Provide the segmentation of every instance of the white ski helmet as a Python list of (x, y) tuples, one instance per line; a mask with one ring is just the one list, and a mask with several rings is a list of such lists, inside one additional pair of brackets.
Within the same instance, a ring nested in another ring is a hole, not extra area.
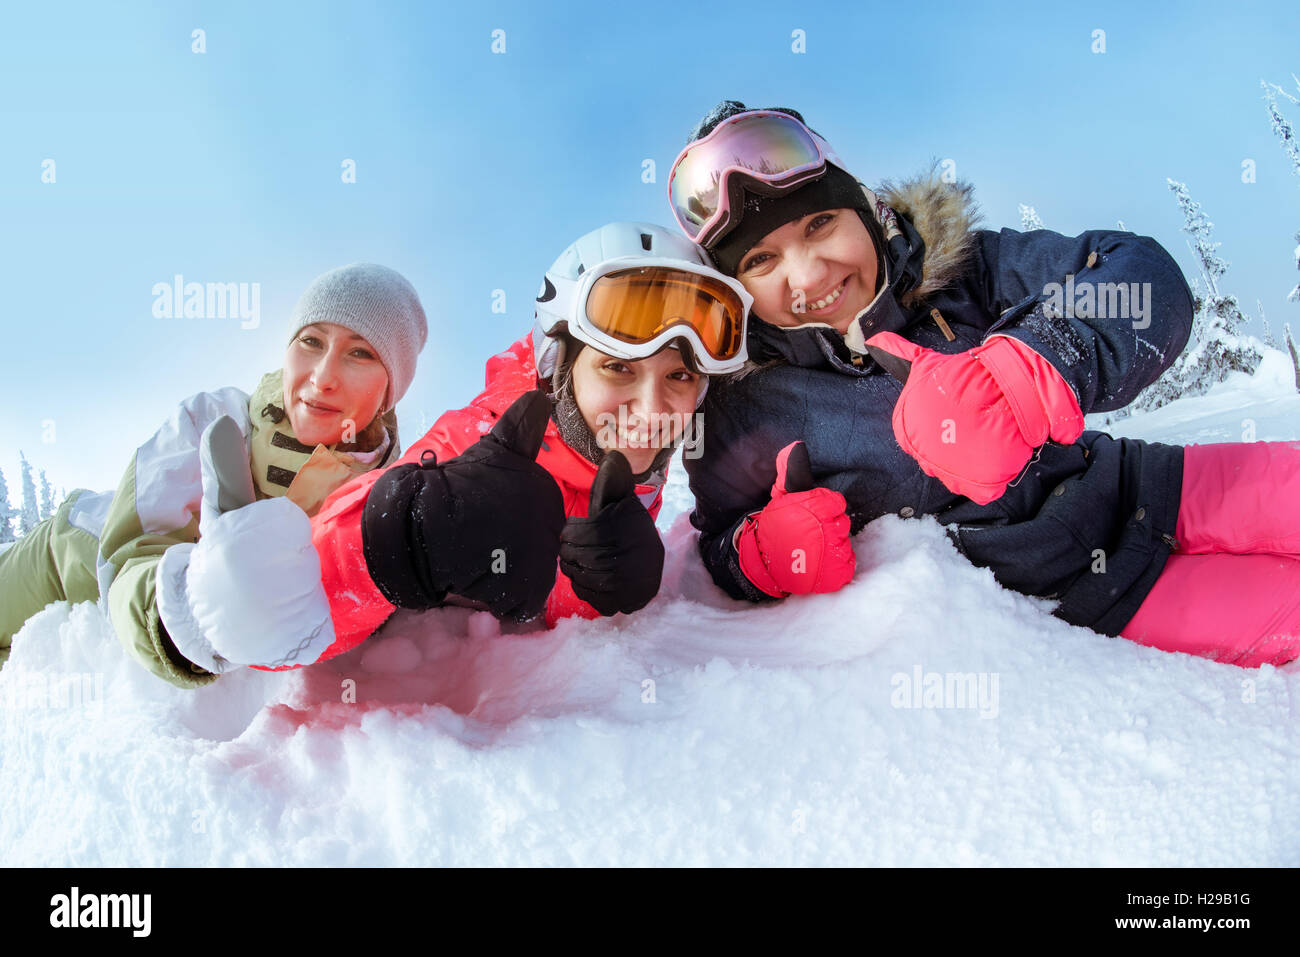
[[(752, 298), (739, 282), (723, 275), (712, 266), (704, 250), (677, 232), (654, 224), (635, 222), (614, 222), (586, 234), (566, 248), (547, 271), (537, 297), (533, 339), (535, 363), (539, 379), (550, 379), (564, 361), (566, 335), (610, 355), (631, 360), (649, 357), (676, 338), (689, 342), (697, 367), (707, 375), (740, 370), (745, 360), (745, 327)], [(612, 273), (619, 275), (648, 270), (668, 270), (683, 274), (699, 288), (695, 292), (720, 307), (705, 314), (723, 321), (712, 323), (703, 337), (685, 317), (658, 328), (651, 338), (635, 342), (615, 338), (596, 326), (588, 313), (588, 298), (596, 282)], [(715, 342), (725, 340), (722, 359), (708, 351), (705, 339)]]

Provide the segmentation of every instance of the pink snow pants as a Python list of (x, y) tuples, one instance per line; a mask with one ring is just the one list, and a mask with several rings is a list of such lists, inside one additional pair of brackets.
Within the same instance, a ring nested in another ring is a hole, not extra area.
[(1300, 441), (1186, 445), (1180, 505), (1175, 536), (1179, 544), (1139, 610), (1120, 635), (1147, 646), (1201, 656), (1245, 667), (1280, 665), (1300, 656)]

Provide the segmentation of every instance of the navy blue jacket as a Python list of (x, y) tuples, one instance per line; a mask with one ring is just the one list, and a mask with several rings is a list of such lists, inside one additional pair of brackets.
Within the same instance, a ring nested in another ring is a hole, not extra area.
[[(1056, 616), (1114, 636), (1136, 613), (1174, 547), (1184, 449), (1086, 431), (1074, 445), (1046, 444), (1004, 495), (983, 507), (947, 489), (900, 448), (892, 431), (892, 411), (903, 385), (825, 325), (782, 330), (755, 318), (747, 340), (758, 368), (738, 378), (711, 383), (706, 399), (701, 457), (685, 461), (697, 505), (692, 517), (705, 563), (717, 584), (737, 599), (769, 600), (741, 574), (732, 536), (745, 517), (769, 502), (778, 450), (798, 438), (806, 442), (816, 482), (845, 495), (853, 532), (884, 514), (937, 517), (961, 552), (1011, 589), (1059, 601)], [(975, 217), (952, 217), (951, 202), (934, 183), (913, 183), (911, 191), (888, 193), (885, 289), (857, 319), (864, 339), (887, 329), (936, 352), (956, 353), (975, 347), (994, 331), (1018, 338), (1044, 356), (1074, 388), (1084, 413), (1119, 409), (1160, 376), (1187, 344), (1193, 316), (1192, 294), (1175, 260), (1153, 239), (1122, 231), (1094, 230), (1071, 238), (1045, 229), (1026, 232), (967, 229)], [(1048, 283), (1066, 284), (1072, 274), (1074, 283), (1150, 283), (1149, 325), (1127, 318), (1065, 314), (1050, 301)], [(926, 245), (917, 225), (940, 250), (938, 274), (926, 268)], [(934, 315), (935, 308), (956, 338), (949, 342)]]

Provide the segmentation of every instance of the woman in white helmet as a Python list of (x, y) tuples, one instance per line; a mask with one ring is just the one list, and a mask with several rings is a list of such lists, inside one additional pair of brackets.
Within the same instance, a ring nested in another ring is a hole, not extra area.
[(504, 619), (527, 620), (544, 613), (548, 627), (565, 616), (597, 617), (640, 610), (658, 593), (664, 550), (654, 525), (669, 457), (694, 421), (710, 375), (737, 371), (745, 362), (745, 325), (752, 300), (739, 282), (714, 271), (694, 244), (661, 226), (613, 222), (577, 240), (548, 269), (538, 296), (535, 330), (487, 362), (485, 390), (464, 409), (448, 412), (388, 470), (364, 476), (330, 496), (311, 523), (336, 640), (323, 658), (343, 653), (374, 632), (397, 607), (424, 609), (450, 602), (478, 604)]

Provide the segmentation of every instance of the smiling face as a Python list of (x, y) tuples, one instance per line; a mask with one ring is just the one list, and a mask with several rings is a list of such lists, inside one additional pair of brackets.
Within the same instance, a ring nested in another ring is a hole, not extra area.
[(572, 366), (573, 395), (584, 420), (603, 449), (617, 448), (625, 455), (634, 474), (639, 474), (649, 468), (660, 450), (672, 444), (686, 427), (695, 410), (704, 376), (691, 371), (676, 348), (666, 348), (655, 355), (641, 360), (616, 359), (588, 345), (579, 353)]
[(388, 374), (377, 353), (363, 337), (340, 325), (322, 322), (308, 325), (299, 331), (286, 350), (283, 369), (283, 402), (295, 435), (305, 445), (332, 445), (356, 435), (368, 426), (379, 412), (389, 384)]
[(843, 334), (856, 316), (874, 300), (877, 280), (877, 256), (871, 236), (856, 210), (845, 208), (813, 213), (785, 224), (767, 235), (741, 258), (736, 276), (754, 298), (753, 314), (776, 326), (791, 327), (811, 323), (826, 323)]

